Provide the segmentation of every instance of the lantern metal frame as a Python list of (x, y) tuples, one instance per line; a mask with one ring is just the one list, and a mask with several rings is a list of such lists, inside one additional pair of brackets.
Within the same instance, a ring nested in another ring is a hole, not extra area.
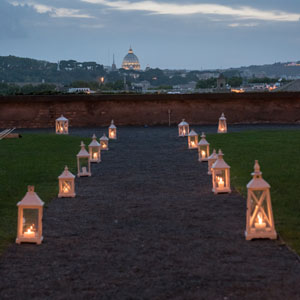
[(213, 187), (212, 191), (216, 194), (223, 193), (231, 193), (230, 182), (230, 166), (225, 162), (223, 158), (223, 154), (221, 150), (219, 150), (217, 159), (214, 164), (213, 164), (211, 169), (212, 171), (212, 181)]
[[(17, 203), (18, 209), (18, 223), (16, 243), (18, 244), (23, 243), (32, 243), (41, 244), (43, 240), (42, 229), (42, 225), (43, 209), (44, 203), (34, 191), (34, 186), (28, 186), (28, 190), (26, 194), (22, 200)], [(37, 224), (30, 222), (26, 225), (27, 219), (27, 215), (30, 221), (30, 216), (34, 215), (35, 213), (34, 219)], [(32, 225), (28, 224), (32, 223)]]
[(188, 148), (191, 149), (197, 149), (198, 147), (198, 134), (192, 129), (188, 135)]
[(271, 201), (270, 190), (270, 186), (262, 177), (262, 172), (260, 171), (260, 167), (257, 160), (255, 159), (254, 172), (250, 174), (254, 177), (252, 179), (247, 185), (247, 203), (246, 226), (245, 236), (246, 240), (248, 240), (261, 238), (276, 239), (277, 235), (275, 228)]
[(201, 139), (198, 144), (198, 160), (199, 162), (208, 161), (208, 157), (210, 156), (209, 147), (210, 144), (207, 142), (205, 133), (203, 132), (202, 131)]
[[(82, 140), (81, 143), (81, 149), (77, 155), (77, 165), (78, 171), (77, 176), (80, 177), (91, 176), (91, 169), (90, 154), (86, 151), (85, 146), (85, 145)], [(83, 160), (87, 160), (87, 165), (85, 166), (81, 166), (81, 161)]]
[(117, 129), (115, 125), (114, 124), (114, 120), (112, 120), (111, 123), (110, 127), (109, 125), (108, 135), (109, 139), (117, 139)]
[(75, 191), (75, 175), (74, 175), (69, 171), (67, 166), (65, 166), (65, 168), (61, 175), (58, 177), (59, 181), (59, 192), (58, 196), (59, 198), (66, 197), (72, 197), (72, 198), (76, 196)]
[(182, 119), (182, 120), (178, 125), (178, 135), (179, 137), (183, 137), (188, 136), (189, 132), (189, 124), (184, 120), (186, 119)]
[(69, 132), (68, 127), (69, 129), (69, 120), (62, 115), (60, 115), (62, 116), (58, 118), (57, 117), (55, 126), (56, 128), (56, 134), (68, 134)]
[(218, 133), (227, 133), (227, 123), (226, 118), (223, 112), (220, 118), (219, 117), (218, 129)]
[(99, 139), (100, 143), (100, 147), (101, 151), (103, 150), (107, 150), (105, 151), (109, 150), (108, 143), (109, 145), (109, 139), (106, 135), (105, 132), (102, 137)]
[(217, 159), (217, 157), (218, 157), (215, 149), (214, 148), (212, 153), (208, 158), (208, 170), (207, 174), (210, 175), (212, 174), (211, 170), (212, 166)]
[(101, 147), (97, 140), (97, 138), (95, 134), (92, 137), (92, 141), (89, 145), (89, 150), (91, 164), (92, 163), (94, 162), (97, 163), (101, 162), (101, 153), (100, 149)]

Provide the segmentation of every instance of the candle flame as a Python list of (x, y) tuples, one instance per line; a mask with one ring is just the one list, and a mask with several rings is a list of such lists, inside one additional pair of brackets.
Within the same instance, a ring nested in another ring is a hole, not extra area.
[(260, 211), (257, 216), (258, 220), (258, 223), (261, 224), (263, 223), (262, 213)]
[(30, 234), (35, 232), (34, 225), (34, 224), (30, 226), (25, 233)]

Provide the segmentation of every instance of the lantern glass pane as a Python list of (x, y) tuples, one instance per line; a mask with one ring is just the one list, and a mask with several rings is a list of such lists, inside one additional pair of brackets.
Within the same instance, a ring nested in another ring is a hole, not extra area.
[(107, 142), (105, 141), (100, 141), (101, 149), (106, 149), (107, 147)]
[(67, 122), (64, 122), (64, 130), (66, 133), (68, 129), (68, 125)]
[(207, 156), (208, 152), (207, 154), (207, 146), (202, 145), (198, 148), (200, 148), (200, 153), (199, 154), (201, 158), (207, 158), (208, 154)]
[(38, 223), (39, 217), (38, 219), (39, 214), (39, 210), (37, 209), (30, 209), (24, 208), (23, 211), (23, 219), (22, 234), (24, 237), (31, 238), (35, 238), (38, 231)]
[(267, 207), (267, 203), (266, 198), (267, 194), (266, 191), (259, 190), (257, 191), (252, 191), (251, 198), (251, 218), (252, 224), (250, 224), (251, 228), (252, 228), (256, 230), (270, 230), (271, 226), (271, 221)]
[(85, 173), (88, 172), (88, 158), (83, 157), (85, 158), (80, 158), (79, 161), (79, 168), (81, 173)]
[(115, 138), (116, 136), (116, 129), (110, 129), (109, 132), (109, 137), (111, 138)]
[(67, 194), (71, 192), (72, 190), (72, 181), (70, 180), (64, 180), (62, 183), (62, 192), (65, 194)]
[(92, 147), (92, 159), (94, 160), (98, 160), (99, 156), (98, 149), (98, 147)]
[(215, 170), (215, 182), (216, 186), (218, 189), (222, 189), (226, 187), (227, 187), (227, 179), (225, 175), (225, 171), (224, 169), (222, 170)]

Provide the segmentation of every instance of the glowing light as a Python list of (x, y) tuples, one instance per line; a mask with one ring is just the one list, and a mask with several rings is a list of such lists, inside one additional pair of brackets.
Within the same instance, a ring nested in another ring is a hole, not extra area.
[(30, 226), (27, 230), (27, 231), (24, 232), (24, 237), (29, 238), (33, 238), (35, 237), (35, 233), (34, 224)]
[(222, 177), (218, 176), (217, 175), (218, 188), (222, 188), (220, 189), (224, 188), (224, 181)]

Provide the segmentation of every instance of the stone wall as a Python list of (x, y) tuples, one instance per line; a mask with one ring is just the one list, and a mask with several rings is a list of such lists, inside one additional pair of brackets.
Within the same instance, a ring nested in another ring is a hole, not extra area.
[(45, 96), (16, 96), (0, 97), (0, 128), (16, 127), (21, 128), (38, 128), (53, 127), (56, 118), (62, 114), (70, 120), (70, 125), (76, 127), (107, 126), (113, 118), (117, 125), (168, 125), (169, 113), (170, 109), (171, 123), (176, 124), (184, 117), (190, 124), (215, 124), (220, 115), (224, 112), (229, 124), (238, 123), (293, 123), (300, 122), (300, 93), (285, 92), (269, 93), (246, 93), (242, 94), (228, 93), (180, 95), (171, 95), (167, 94), (153, 95), (67, 95)]

